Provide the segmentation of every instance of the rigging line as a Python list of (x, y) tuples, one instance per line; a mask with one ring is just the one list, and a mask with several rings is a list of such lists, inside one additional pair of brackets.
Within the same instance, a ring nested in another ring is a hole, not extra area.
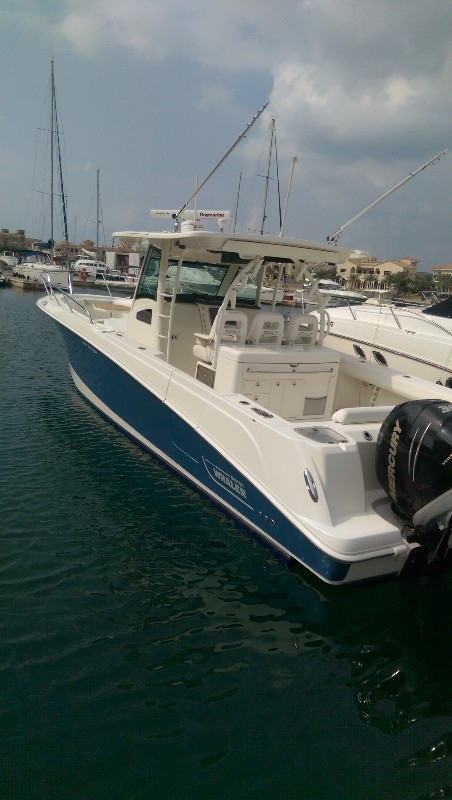
[(101, 224), (102, 230), (103, 239), (103, 243), (104, 249), (106, 246), (106, 241), (104, 223), (103, 217), (102, 202), (100, 194), (99, 195), (99, 207), (100, 211), (99, 220)]
[(95, 198), (95, 194), (93, 192), (90, 199), (90, 203), (86, 219), (82, 231), (82, 235), (83, 239), (86, 239), (88, 226), (89, 225), (91, 224), (91, 216), (93, 212), (93, 206)]
[(35, 133), (33, 169), (31, 186), (27, 204), (26, 218), (30, 226), (42, 240), (49, 237), (49, 204), (37, 203), (33, 195), (42, 195), (49, 199), (49, 189), (39, 188), (46, 186), (49, 175), (50, 149), (50, 132), (48, 114), (48, 109), (52, 107), (52, 83), (51, 77), (40, 105), (40, 114)]
[(62, 163), (61, 156), (60, 137), (58, 125), (57, 109), (55, 100), (55, 119), (56, 129), (57, 151), (58, 164), (59, 168), (60, 185), (62, 208), (64, 232), (64, 238), (66, 243), (68, 243), (68, 229), (67, 216), (66, 201), (64, 192), (63, 181)]
[[(279, 215), (279, 230), (282, 231), (282, 218), (281, 195), (280, 188), (278, 156), (277, 152), (276, 129), (274, 125), (274, 137), (275, 159), (276, 172), (277, 190), (278, 205)], [(284, 263), (283, 270), (283, 279), (284, 287), (287, 288), (288, 277), (286, 267)]]
[(242, 176), (242, 172), (241, 170), (239, 177), (239, 181), (237, 194), (236, 201), (234, 216), (234, 224), (233, 231), (235, 234), (236, 230), (237, 218), (238, 213), (239, 201), (240, 192)]
[(96, 185), (96, 248), (97, 256), (98, 258), (99, 244), (99, 227), (101, 224), (103, 236), (103, 247), (106, 247), (105, 231), (104, 226), (102, 206), (100, 187), (100, 171), (98, 168), (97, 172)]
[(68, 226), (67, 217), (66, 200), (64, 192), (63, 172), (62, 167), (61, 149), (60, 134), (58, 120), (58, 114), (54, 81), (53, 64), (52, 67), (52, 77), (53, 99), (55, 126), (55, 133), (57, 152), (61, 198), (63, 220), (64, 238), (65, 242), (68, 243)]
[(275, 129), (274, 134), (275, 159), (276, 170), (277, 190), (278, 202), (280, 230), (282, 229), (282, 218), (281, 197), (280, 187), (279, 172), (279, 167), (277, 150), (276, 133)]
[(51, 63), (51, 163), (51, 233), (52, 249), (54, 246), (54, 239), (53, 206), (54, 195), (53, 170), (54, 144), (54, 140), (56, 145), (56, 154), (59, 177), (61, 201), (61, 209), (63, 220), (64, 240), (68, 245), (68, 229), (66, 203), (64, 191), (60, 135), (58, 121), (58, 116), (56, 98), (54, 71), (54, 61), (52, 58)]
[(267, 218), (267, 204), (270, 174), (271, 161), (273, 144), (274, 134), (274, 128), (275, 120), (272, 118), (269, 129), (270, 133), (270, 139), (268, 155), (267, 166), (267, 172), (265, 176), (265, 186), (262, 221), (260, 234), (263, 235), (264, 234), (265, 222)]
[(52, 251), (52, 257), (54, 254), (54, 126), (55, 122), (54, 118), (55, 108), (55, 95), (54, 72), (54, 61), (52, 57), (51, 64), (51, 99), (50, 132), (50, 236)]
[(100, 189), (99, 174), (99, 170), (97, 170), (97, 180), (96, 203), (96, 253), (98, 258), (99, 238), (100, 211)]
[(285, 202), (282, 218), (280, 230), (279, 235), (281, 238), (283, 235), (283, 231), (289, 198), (292, 184), (293, 174), (297, 160), (296, 155), (292, 159), (292, 164), (287, 192)]

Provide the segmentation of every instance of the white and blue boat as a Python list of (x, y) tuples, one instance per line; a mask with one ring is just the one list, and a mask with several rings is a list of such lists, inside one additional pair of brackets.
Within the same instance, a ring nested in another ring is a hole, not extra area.
[(351, 253), (335, 246), (275, 236), (231, 234), (201, 230), (192, 221), (171, 232), (120, 232), (113, 235), (127, 245), (147, 243), (147, 252), (133, 299), (66, 292), (48, 286), (37, 306), (57, 323), (66, 344), (72, 377), (80, 393), (115, 424), (282, 555), (302, 565), (328, 584), (344, 584), (375, 578), (444, 571), (451, 565), (452, 499), (452, 390), (324, 347), (327, 300), (318, 293), (319, 316), (293, 312), (288, 320), (274, 304), (261, 307), (260, 293), (268, 269), (287, 268), (316, 291), (316, 281), (309, 267), (343, 262)]

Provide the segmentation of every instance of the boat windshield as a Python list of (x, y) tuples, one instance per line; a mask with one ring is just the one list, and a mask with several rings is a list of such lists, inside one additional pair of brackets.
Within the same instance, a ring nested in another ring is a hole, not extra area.
[(319, 289), (335, 291), (343, 289), (343, 287), (339, 284), (335, 282), (326, 280), (320, 280), (318, 283), (318, 287)]
[(452, 319), (452, 297), (449, 297), (439, 302), (434, 305), (422, 310), (422, 313), (426, 315), (437, 316)]
[[(241, 268), (243, 264), (220, 263), (198, 260), (186, 259), (180, 270), (179, 279), (176, 289), (176, 301), (181, 302), (212, 302), (216, 304), (222, 302), (228, 289)], [(161, 253), (158, 249), (151, 246), (147, 254), (136, 292), (136, 298), (148, 298), (157, 299), (157, 287), (161, 262)], [(237, 293), (237, 305), (255, 305), (258, 286), (254, 281), (248, 282), (240, 288)], [(174, 288), (178, 264), (177, 260), (169, 260), (165, 283), (165, 294), (172, 295)]]
[(21, 261), (22, 264), (30, 264), (37, 263), (50, 264), (50, 255), (46, 253), (39, 251), (29, 251), (22, 256)]

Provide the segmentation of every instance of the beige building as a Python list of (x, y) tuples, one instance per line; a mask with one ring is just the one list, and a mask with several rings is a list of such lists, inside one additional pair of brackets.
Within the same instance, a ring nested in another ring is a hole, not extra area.
[(375, 258), (371, 256), (352, 256), (345, 262), (337, 266), (337, 279), (347, 287), (388, 288), (388, 284), (389, 274), (406, 273), (414, 277), (416, 273), (416, 268), (419, 261), (410, 256), (395, 260), (391, 260), (379, 261)]
[[(35, 237), (26, 237), (25, 230), (21, 229), (13, 232), (8, 229), (4, 228), (0, 230), (0, 251), (9, 251), (13, 252), (22, 250), (33, 249), (39, 249), (40, 240)], [(63, 261), (70, 260), (77, 255), (80, 246), (72, 243), (68, 243), (64, 242), (55, 242), (54, 249), (55, 259)]]
[(443, 265), (432, 268), (432, 272), (435, 278), (447, 277), (452, 276), (452, 263), (447, 265)]
[(25, 249), (31, 246), (30, 241), (25, 235), (25, 230), (20, 229), (15, 232), (8, 231), (10, 229), (3, 228), (0, 232), (0, 250), (6, 250)]

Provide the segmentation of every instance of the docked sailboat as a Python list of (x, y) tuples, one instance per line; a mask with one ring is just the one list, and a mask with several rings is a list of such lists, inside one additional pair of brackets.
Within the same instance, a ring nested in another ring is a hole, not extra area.
[[(48, 294), (37, 302), (40, 309), (57, 323), (66, 343), (72, 377), (79, 391), (103, 414), (289, 560), (297, 561), (324, 581), (335, 584), (350, 583), (376, 577), (443, 570), (450, 566), (452, 523), (452, 390), (343, 354), (324, 345), (325, 315), (293, 314), (288, 323), (274, 307), (261, 309), (258, 292), (267, 268), (285, 264), (315, 287), (311, 266), (347, 259), (349, 252), (334, 246), (277, 237), (218, 233), (196, 230), (191, 222), (188, 228), (165, 233), (121, 232), (113, 234), (126, 244), (147, 242), (148, 250), (133, 299), (60, 293), (48, 285)], [(319, 311), (325, 312), (325, 298), (318, 294)]]
[(14, 277), (27, 283), (34, 283), (43, 288), (42, 279), (44, 275), (51, 279), (53, 285), (67, 288), (70, 275), (69, 263), (62, 264), (55, 262), (54, 244), (54, 208), (56, 195), (55, 190), (55, 171), (58, 170), (60, 187), (59, 196), (61, 202), (65, 241), (68, 246), (68, 234), (66, 204), (63, 183), (56, 98), (54, 70), (54, 62), (52, 58), (51, 65), (50, 94), (50, 184), (49, 190), (50, 208), (50, 240), (36, 244), (35, 249), (22, 254), (14, 268)]

